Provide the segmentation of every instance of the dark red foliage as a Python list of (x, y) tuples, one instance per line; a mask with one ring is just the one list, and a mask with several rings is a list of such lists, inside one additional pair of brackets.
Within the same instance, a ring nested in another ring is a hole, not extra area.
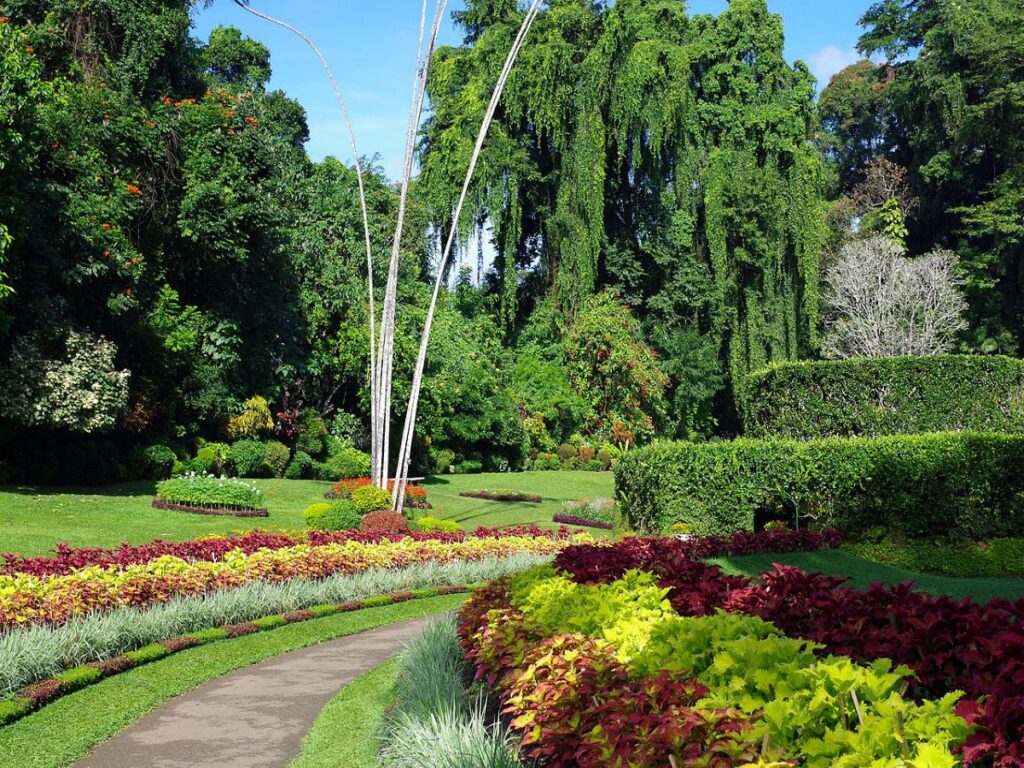
[(222, 629), (232, 638), (259, 632), (260, 630), (259, 626), (252, 622), (244, 622), (239, 624), (225, 625)]
[(269, 516), (269, 511), (265, 509), (256, 509), (225, 507), (218, 507), (182, 504), (154, 499), (151, 504), (155, 509), (178, 511), (207, 516), (228, 516), (249, 518)]
[(380, 510), (371, 512), (364, 516), (360, 525), (360, 532), (365, 533), (405, 534), (409, 532), (408, 523), (401, 514), (393, 511)]
[(173, 653), (190, 648), (198, 646), (201, 642), (193, 636), (185, 635), (161, 641), (159, 643)]
[(403, 602), (416, 599), (417, 595), (413, 592), (409, 591), (398, 591), (400, 592), (391, 593), (389, 596), (394, 603)]
[(454, 585), (444, 585), (436, 587), (437, 595), (443, 595), (463, 593), (467, 591), (466, 586)]
[(128, 656), (120, 655), (110, 659), (89, 663), (88, 666), (98, 669), (105, 676), (110, 676), (118, 674), (127, 670), (135, 666), (136, 662)]
[(614, 529), (614, 524), (610, 522), (574, 516), (573, 515), (555, 514), (552, 518), (553, 522), (571, 525), (601, 529), (610, 530)]
[(308, 610), (300, 610), (292, 612), (286, 613), (283, 616), (285, 621), (291, 623), (304, 621), (312, 619), (316, 617), (316, 614)]
[[(867, 661), (885, 657), (911, 668), (917, 674), (911, 692), (920, 697), (938, 696), (956, 689), (967, 693), (962, 712), (976, 727), (964, 752), (965, 767), (1024, 768), (1024, 601), (995, 600), (985, 605), (914, 591), (912, 584), (874, 585), (865, 591), (847, 587), (843, 579), (779, 565), (754, 580), (724, 575), (719, 568), (692, 561), (683, 544), (666, 540), (634, 539), (606, 547), (577, 546), (564, 549), (554, 563), (580, 583), (611, 582), (633, 567), (659, 574), (662, 585), (671, 587), (670, 598), (678, 612), (693, 616), (716, 608), (758, 616), (771, 622), (789, 636), (810, 639), (825, 646), (824, 652)], [(741, 540), (743, 547), (761, 545)]]
[(351, 601), (340, 603), (336, 606), (339, 612), (348, 612), (358, 610), (364, 607), (364, 603), (360, 599), (355, 601)]
[(458, 496), (501, 502), (515, 502), (542, 503), (543, 500), (541, 496), (518, 491), (494, 491), (484, 490), (482, 491), (468, 491), (460, 492)]
[(49, 678), (33, 684), (19, 691), (18, 697), (30, 699), (35, 707), (40, 706), (56, 698), (60, 695), (63, 684), (60, 680)]
[(92, 566), (124, 566), (149, 562), (162, 556), (171, 555), (192, 561), (221, 561), (225, 554), (235, 549), (239, 549), (248, 554), (261, 548), (278, 549), (295, 546), (299, 540), (286, 534), (258, 530), (235, 536), (202, 539), (180, 542), (169, 542), (158, 539), (146, 544), (132, 545), (125, 543), (114, 549), (88, 548), (73, 548), (65, 544), (58, 544), (53, 550), (54, 556), (25, 558), (11, 553), (0, 554), (0, 574), (25, 573), (36, 576), (66, 574), (74, 569)]

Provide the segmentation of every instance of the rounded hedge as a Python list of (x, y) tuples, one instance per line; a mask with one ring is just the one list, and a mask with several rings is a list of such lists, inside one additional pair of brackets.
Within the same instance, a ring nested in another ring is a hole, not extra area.
[(622, 502), (622, 513), (631, 526), (640, 532), (668, 532), (674, 522), (686, 523), (695, 534), (721, 534), (754, 528), (755, 520), (800, 517), (801, 526), (813, 521), (856, 534), (878, 526), (905, 536), (943, 535), (981, 539), (993, 536), (1013, 536), (1024, 532), (1024, 435), (960, 432), (868, 438), (833, 438), (807, 441), (743, 439), (710, 443), (662, 442), (628, 451), (615, 466), (616, 490)]
[(392, 498), (390, 492), (373, 485), (367, 485), (354, 489), (350, 498), (361, 515), (380, 510), (390, 510), (392, 506)]
[(267, 471), (266, 461), (267, 457), (267, 448), (265, 443), (257, 440), (243, 439), (232, 444), (230, 450), (230, 460), (236, 474), (242, 477), (256, 477), (263, 476)]
[(1016, 433), (1024, 432), (1024, 361), (1000, 356), (941, 355), (926, 357), (908, 357), (783, 363), (744, 377), (740, 400), (745, 435), (752, 437), (782, 437), (806, 439), (834, 436), (905, 434), (967, 430)]
[(337, 500), (332, 502), (315, 503), (307, 507), (303, 514), (307, 527), (312, 530), (331, 531), (340, 531), (360, 528), (362, 517), (356, 509), (354, 504), (347, 500)]

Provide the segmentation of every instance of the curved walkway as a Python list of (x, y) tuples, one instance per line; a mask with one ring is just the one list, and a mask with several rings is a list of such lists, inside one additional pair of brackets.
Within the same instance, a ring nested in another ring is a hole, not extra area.
[(284, 654), (219, 677), (187, 693), (170, 700), (92, 751), (88, 756), (75, 764), (75, 768), (193, 768), (217, 766), (221, 768), (284, 768), (300, 753), (302, 740), (325, 705), (342, 688), (364, 672), (386, 661), (422, 632), (430, 618), (421, 618), (378, 628)]

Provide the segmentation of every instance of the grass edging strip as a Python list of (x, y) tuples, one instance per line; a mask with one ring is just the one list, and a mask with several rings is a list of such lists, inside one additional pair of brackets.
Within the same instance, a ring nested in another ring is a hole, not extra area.
[(61, 768), (86, 755), (93, 747), (142, 717), (163, 702), (226, 673), (290, 651), (390, 624), (452, 610), (458, 607), (464, 598), (460, 595), (446, 595), (350, 613), (344, 613), (282, 627), (274, 631), (246, 636), (229, 643), (215, 643), (185, 651), (155, 663), (138, 668), (125, 675), (109, 678), (56, 702), (7, 728), (0, 729), (0, 765), (17, 765), (21, 768)]
[[(342, 689), (323, 709), (304, 739), (300, 755), (290, 764), (289, 768), (377, 768), (378, 732), (383, 722), (384, 712), (391, 702), (394, 679), (398, 670), (398, 660), (392, 659), (362, 674)], [(343, 731), (344, 739), (338, 739)]]
[(187, 649), (219, 641), (272, 630), (282, 626), (366, 608), (381, 607), (417, 599), (469, 592), (472, 585), (432, 587), (391, 593), (343, 603), (317, 606), (310, 609), (272, 615), (246, 622), (215, 627), (156, 642), (107, 660), (87, 663), (28, 685), (12, 697), (0, 701), (0, 727), (6, 726), (63, 696), (108, 678)]

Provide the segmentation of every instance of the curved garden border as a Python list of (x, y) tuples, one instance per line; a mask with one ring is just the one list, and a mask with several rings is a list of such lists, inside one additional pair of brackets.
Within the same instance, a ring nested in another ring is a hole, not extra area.
[(597, 520), (570, 515), (556, 514), (552, 516), (552, 522), (557, 523), (606, 530), (614, 530), (614, 524), (610, 522)]
[(270, 512), (266, 509), (252, 509), (225, 507), (187, 505), (153, 499), (152, 506), (157, 509), (181, 511), (194, 514), (214, 516), (230, 516), (246, 518), (261, 517), (268, 517)]
[(499, 502), (511, 502), (542, 503), (544, 499), (540, 496), (516, 491), (505, 492), (491, 491), (464, 491), (459, 493), (459, 497), (473, 498)]
[(63, 696), (118, 674), (184, 650), (216, 641), (239, 637), (291, 624), (372, 607), (385, 606), (417, 599), (469, 592), (478, 585), (455, 585), (396, 592), (338, 604), (317, 606), (311, 609), (271, 615), (251, 621), (207, 629), (153, 643), (107, 660), (88, 663), (31, 684), (20, 691), (12, 698), (0, 702), (0, 726), (7, 725)]

